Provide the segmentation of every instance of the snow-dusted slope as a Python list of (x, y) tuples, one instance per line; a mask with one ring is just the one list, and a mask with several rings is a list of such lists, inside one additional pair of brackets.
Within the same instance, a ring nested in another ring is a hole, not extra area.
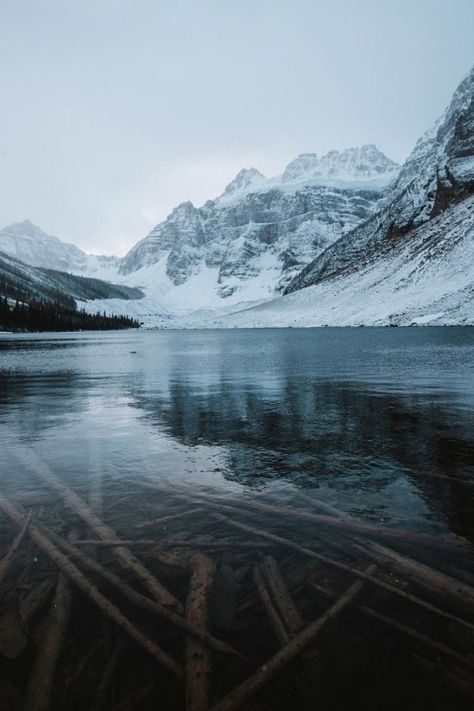
[(283, 289), (293, 277), (320, 252), (375, 211), (387, 185), (398, 177), (398, 167), (374, 147), (370, 145), (341, 152), (333, 151), (319, 159), (313, 156), (308, 162), (303, 155), (292, 162), (280, 177), (267, 179), (255, 169), (242, 170), (218, 199), (209, 201), (199, 209), (189, 202), (181, 204), (143, 240), (133, 247), (120, 264), (119, 272), (125, 283), (143, 287), (148, 296), (172, 311), (180, 312), (201, 309), (225, 309), (229, 306), (268, 299)]
[(393, 325), (427, 324), (437, 325), (474, 324), (474, 195), (450, 207), (433, 219), (412, 231), (409, 239), (388, 242), (378, 251), (361, 260), (357, 269), (325, 279), (319, 283), (219, 320), (209, 319), (200, 325), (227, 327), (252, 327)]
[(19, 223), (15, 223), (0, 230), (0, 251), (12, 257), (32, 266), (49, 268), (76, 274), (107, 278), (113, 276), (116, 271), (119, 259), (115, 257), (88, 255), (76, 246), (64, 242), (57, 237), (47, 234), (27, 219)]
[(230, 326), (343, 325), (406, 323), (473, 323), (474, 261), (473, 204), (474, 196), (474, 68), (457, 89), (450, 105), (437, 124), (420, 139), (401, 170), (372, 145), (318, 157), (314, 154), (301, 154), (287, 166), (282, 175), (268, 179), (255, 169), (243, 169), (219, 197), (196, 209), (189, 201), (178, 206), (121, 260), (92, 257), (37, 230), (28, 222), (0, 231), (0, 250), (6, 245), (27, 261), (54, 264), (56, 258), (67, 271), (98, 274), (114, 282), (144, 289), (145, 297), (138, 302), (104, 298), (92, 307), (137, 316), (149, 326)]
[(292, 281), (285, 296), (223, 320), (221, 325), (259, 326), (316, 325), (364, 325), (421, 323), (446, 324), (474, 324), (474, 68), (458, 88), (449, 107), (433, 128), (419, 140), (386, 197), (379, 212), (331, 245)]
[(125, 304), (130, 300), (140, 300), (143, 296), (142, 291), (124, 286), (111, 284), (97, 279), (69, 274), (55, 270), (31, 266), (0, 252), (0, 297), (6, 297), (20, 300), (39, 299), (50, 302), (70, 303), (71, 300), (89, 300), (93, 307), (94, 312), (98, 311), (97, 300), (103, 299), (108, 300), (117, 299)]
[(242, 169), (219, 197), (198, 208), (187, 202), (176, 207), (165, 221), (157, 226), (122, 259), (88, 255), (76, 247), (45, 233), (27, 220), (0, 230), (0, 250), (33, 266), (53, 268), (75, 274), (98, 277), (112, 282), (145, 289), (146, 298), (138, 304), (124, 303), (104, 304), (104, 309), (127, 313), (131, 310), (151, 325), (159, 325), (172, 314), (182, 317), (193, 312), (226, 311), (272, 299), (317, 255), (341, 236), (374, 213), (387, 187), (398, 176), (398, 167), (372, 145), (340, 152), (332, 151), (321, 158), (300, 156), (289, 164), (282, 175), (268, 179), (255, 169)]
[(412, 230), (440, 214), (446, 207), (467, 197), (474, 189), (474, 67), (455, 92), (451, 103), (441, 118), (418, 142), (402, 168), (385, 201), (386, 205), (368, 221), (341, 238), (321, 254), (299, 275), (287, 287), (288, 293), (317, 283), (333, 275), (357, 269), (360, 261), (381, 248), (385, 242), (400, 239), (408, 239)]

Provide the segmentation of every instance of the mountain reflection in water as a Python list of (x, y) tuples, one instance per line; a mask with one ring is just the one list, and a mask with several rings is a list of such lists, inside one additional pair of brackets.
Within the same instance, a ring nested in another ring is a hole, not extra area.
[(97, 476), (106, 488), (108, 478), (150, 476), (173, 488), (205, 486), (215, 491), (252, 492), (283, 504), (300, 492), (309, 500), (315, 496), (359, 517), (422, 530), (472, 536), (472, 497), (474, 470), (474, 329), (338, 329), (124, 333), (2, 337), (0, 344), (0, 435), (3, 454), (1, 469), (3, 485), (15, 492), (21, 484), (22, 496), (37, 495), (38, 484), (21, 452), (24, 447), (73, 484)]

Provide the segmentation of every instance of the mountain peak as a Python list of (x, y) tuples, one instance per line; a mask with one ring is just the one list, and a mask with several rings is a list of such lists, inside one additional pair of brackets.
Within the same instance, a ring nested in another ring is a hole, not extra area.
[(317, 170), (319, 163), (319, 159), (316, 153), (302, 153), (289, 163), (284, 172), (283, 177), (283, 182), (290, 182), (311, 175)]
[(349, 148), (342, 151), (331, 150), (319, 159), (315, 153), (302, 153), (288, 165), (283, 174), (283, 182), (289, 182), (297, 180), (317, 178), (323, 179), (328, 178), (344, 179), (348, 180), (370, 178), (393, 172), (398, 168), (397, 164), (388, 158), (373, 144), (367, 144), (360, 147)]
[[(31, 237), (42, 236), (46, 234), (39, 227), (33, 223), (28, 219), (26, 219), (20, 222), (13, 223), (3, 228), (0, 233), (25, 236)], [(49, 235), (46, 236), (50, 237)]]
[(235, 178), (226, 187), (224, 193), (225, 196), (230, 196), (241, 190), (244, 190), (264, 181), (266, 177), (259, 171), (253, 167), (251, 168), (245, 168), (239, 171)]

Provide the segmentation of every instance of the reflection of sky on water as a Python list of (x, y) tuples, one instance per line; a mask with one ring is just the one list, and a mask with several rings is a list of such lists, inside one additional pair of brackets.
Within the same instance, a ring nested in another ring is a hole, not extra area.
[(330, 329), (295, 331), (159, 332), (3, 337), (0, 343), (0, 443), (3, 451), (1, 473), (4, 488), (23, 497), (38, 496), (38, 483), (31, 473), (31, 461), (21, 455), (26, 451), (76, 485), (88, 480), (143, 476), (165, 482), (172, 490), (179, 486), (204, 486), (219, 490), (241, 491), (285, 501), (302, 491), (308, 501), (313, 495), (363, 517), (432, 530), (463, 529), (469, 525), (471, 488), (439, 476), (474, 477), (474, 331), (470, 329)]

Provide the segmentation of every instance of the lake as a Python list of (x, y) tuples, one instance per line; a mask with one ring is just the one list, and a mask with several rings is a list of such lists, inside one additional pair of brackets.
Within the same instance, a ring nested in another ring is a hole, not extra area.
[[(365, 524), (402, 530), (419, 537), (437, 537), (444, 545), (427, 553), (423, 560), (450, 574), (463, 570), (466, 583), (472, 576), (474, 529), (474, 328), (304, 329), (232, 330), (0, 335), (0, 469), (1, 493), (48, 521), (59, 515), (63, 528), (76, 523), (76, 514), (57, 510), (58, 496), (41, 474), (51, 472), (76, 491), (125, 538), (133, 536), (134, 526), (157, 515), (175, 514), (193, 501), (198, 510), (192, 534), (212, 551), (212, 541), (221, 534), (226, 524), (210, 520), (214, 505), (262, 504), (281, 508), (277, 516), (263, 510), (251, 521), (279, 536), (304, 543), (319, 536), (313, 521), (285, 513), (284, 508), (357, 520)], [(380, 697), (371, 698), (352, 681), (350, 687), (352, 708), (379, 708)], [(173, 537), (183, 549), (189, 533), (182, 527), (147, 530), (146, 535)], [(239, 585), (252, 585), (249, 562), (239, 563)], [(11, 538), (12, 528), (3, 520), (0, 530), (3, 549)], [(405, 541), (404, 553), (419, 557), (416, 543)], [(293, 701), (269, 700), (274, 708), (290, 708)], [(254, 650), (256, 657), (272, 652), (270, 635), (263, 650)], [(194, 499), (194, 495), (210, 497), (211, 509)], [(299, 581), (293, 588), (307, 606)], [(297, 577), (293, 564), (288, 563), (289, 576)], [(222, 508), (233, 518), (236, 510)], [(307, 699), (299, 707), (312, 708)], [(338, 702), (343, 709), (349, 696)], [(239, 634), (229, 633), (235, 644)]]

